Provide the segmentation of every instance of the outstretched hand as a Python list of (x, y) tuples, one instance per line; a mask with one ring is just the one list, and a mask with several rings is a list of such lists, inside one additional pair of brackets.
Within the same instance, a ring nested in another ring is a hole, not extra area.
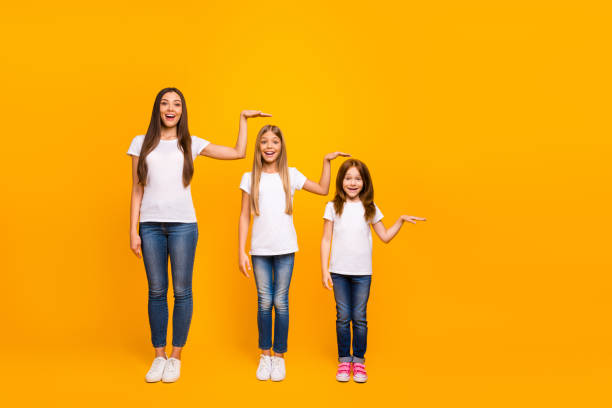
[(406, 222), (410, 222), (414, 224), (416, 224), (416, 221), (426, 221), (426, 218), (417, 217), (413, 216), (403, 215), (401, 217), (402, 221)]
[(243, 110), (240, 114), (246, 118), (263, 117), (270, 117), (273, 115), (266, 113), (264, 113), (258, 110)]
[(330, 161), (338, 157), (339, 156), (348, 157), (352, 156), (350, 154), (342, 152), (335, 152), (327, 154), (324, 158), (325, 160)]

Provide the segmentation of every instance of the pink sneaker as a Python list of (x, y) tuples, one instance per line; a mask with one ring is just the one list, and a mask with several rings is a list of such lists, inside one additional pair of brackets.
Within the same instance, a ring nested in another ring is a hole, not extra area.
[(361, 363), (353, 363), (353, 380), (356, 382), (360, 383), (364, 383), (368, 380), (367, 373), (365, 367), (365, 365)]
[(352, 363), (348, 362), (343, 362), (338, 365), (336, 377), (337, 381), (343, 382), (347, 382), (350, 378), (350, 374), (352, 367), (351, 368)]

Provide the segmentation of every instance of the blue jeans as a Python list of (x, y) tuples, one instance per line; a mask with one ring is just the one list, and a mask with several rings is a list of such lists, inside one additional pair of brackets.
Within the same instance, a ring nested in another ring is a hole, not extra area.
[(185, 345), (193, 311), (192, 288), (192, 278), (195, 253), (198, 237), (198, 227), (196, 223), (160, 222), (141, 222), (139, 230), (143, 258), (147, 276), (149, 289), (148, 294), (148, 311), (153, 347), (166, 347), (166, 340), (168, 321), (168, 306), (167, 302), (168, 280), (168, 256), (170, 257), (173, 289), (174, 293), (173, 330), (173, 337), (172, 346), (181, 348)]
[(274, 334), (274, 344), (273, 349), (275, 353), (285, 353), (287, 349), (287, 344), (289, 321), (288, 296), (294, 262), (294, 253), (270, 256), (252, 256), (252, 263), (258, 295), (258, 313), (259, 349), (268, 350), (272, 347), (272, 307), (275, 311)]
[[(367, 346), (367, 320), (366, 316), (367, 304), (369, 298), (371, 281), (371, 275), (346, 275), (331, 273), (334, 295), (336, 303), (337, 316), (336, 325), (338, 352), (340, 362), (348, 362), (363, 363)], [(353, 331), (353, 354), (351, 357), (351, 330), (350, 326), (351, 320)]]

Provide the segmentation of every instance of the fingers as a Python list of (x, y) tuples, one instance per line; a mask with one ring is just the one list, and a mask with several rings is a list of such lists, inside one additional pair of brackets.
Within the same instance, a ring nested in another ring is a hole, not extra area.
[(351, 155), (352, 154), (341, 152), (335, 152), (339, 155), (345, 157), (350, 157)]
[(267, 113), (259, 112), (259, 116), (264, 117), (271, 117), (272, 115)]

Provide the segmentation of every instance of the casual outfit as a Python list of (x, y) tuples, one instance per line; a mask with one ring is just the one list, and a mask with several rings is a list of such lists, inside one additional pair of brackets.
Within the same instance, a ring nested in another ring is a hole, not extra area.
[[(146, 156), (148, 174), (141, 205), (139, 231), (142, 253), (149, 287), (148, 298), (148, 309), (152, 343), (155, 348), (166, 346), (168, 319), (167, 293), (168, 287), (168, 256), (170, 257), (173, 289), (175, 298), (173, 316), (173, 347), (183, 347), (186, 342), (193, 310), (192, 289), (193, 266), (198, 236), (198, 227), (189, 184), (186, 188), (182, 180), (184, 157), (177, 139), (173, 140), (160, 140), (158, 145)], [(180, 372), (180, 361), (172, 358), (164, 362), (164, 381), (169, 382), (176, 381)], [(192, 160), (197, 157), (210, 142), (192, 135)], [(145, 135), (141, 135), (134, 138), (128, 150), (128, 155), (139, 157)], [(157, 378), (161, 360), (157, 365), (154, 363), (152, 379)]]
[[(258, 295), (258, 312), (259, 348), (263, 350), (273, 349), (275, 353), (286, 353), (287, 343), (289, 322), (288, 295), (294, 263), (294, 253), (298, 251), (297, 238), (292, 215), (285, 214), (285, 192), (279, 173), (262, 173), (259, 183), (259, 216), (254, 216), (251, 238), (250, 252)], [(289, 168), (290, 187), (292, 199), (295, 191), (302, 189), (307, 178), (295, 168)], [(277, 381), (284, 378), (284, 360), (280, 362), (270, 360), (271, 365), (268, 376)], [(251, 195), (251, 171), (243, 175), (240, 185), (240, 189)], [(266, 377), (268, 360), (264, 356), (260, 361), (257, 377)], [(272, 340), (272, 310), (273, 306), (275, 311), (274, 340)]]
[[(377, 207), (372, 221), (366, 221), (364, 215), (366, 210), (361, 202), (344, 202), (342, 216), (335, 213), (333, 202), (329, 202), (325, 208), (324, 219), (334, 222), (329, 270), (332, 278), (337, 315), (336, 326), (339, 362), (337, 377), (338, 381), (348, 381), (348, 376), (352, 368), (354, 381), (364, 382), (365, 369), (364, 364), (367, 345), (367, 321), (366, 314), (371, 282), (372, 268), (372, 237), (370, 225), (379, 222), (384, 216)], [(353, 351), (351, 355), (351, 321), (353, 331), (352, 341)]]

